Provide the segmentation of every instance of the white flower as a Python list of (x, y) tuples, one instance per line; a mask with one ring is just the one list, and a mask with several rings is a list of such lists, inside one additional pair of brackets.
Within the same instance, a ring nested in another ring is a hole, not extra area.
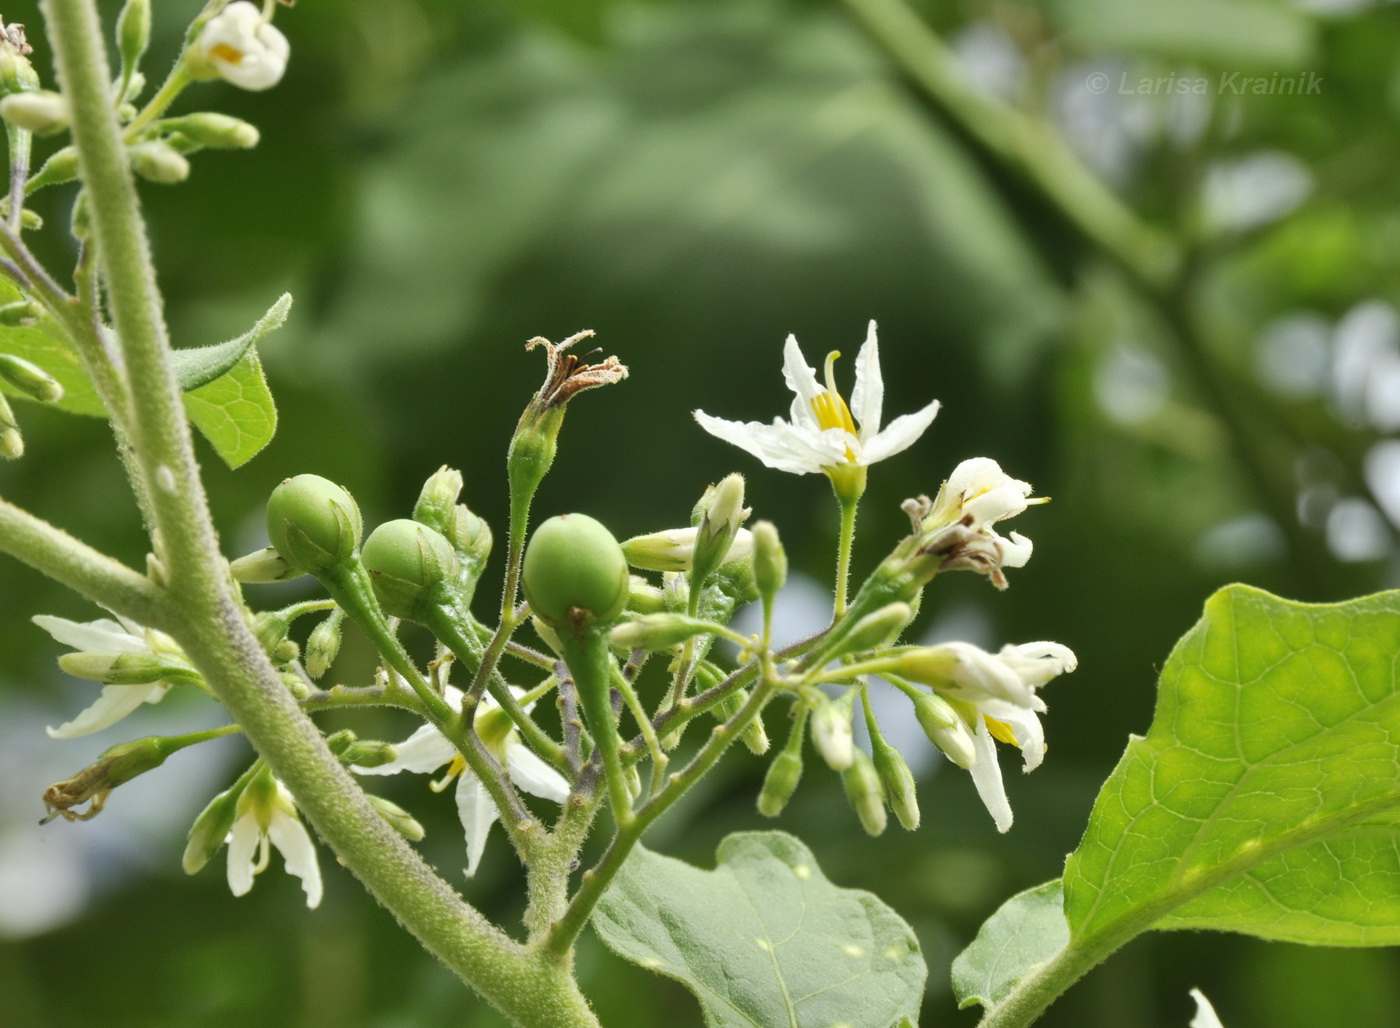
[[(103, 619), (85, 623), (39, 614), (31, 619), (59, 642), (71, 647), (75, 652), (60, 657), (60, 666), (75, 676), (107, 682), (97, 700), (69, 722), (45, 730), (51, 738), (73, 738), (96, 732), (117, 723), (144, 703), (158, 703), (173, 684), (196, 676), (179, 647), (170, 637), (117, 615), (117, 620)], [(128, 685), (110, 680), (125, 677)]]
[(992, 525), (1023, 512), (1029, 505), (1047, 502), (1047, 497), (1029, 499), (1033, 486), (1008, 476), (993, 459), (973, 458), (960, 463), (942, 486), (936, 499), (920, 523), (924, 531), (941, 534), (933, 546), (945, 554), (943, 570), (967, 569), (987, 574), (997, 588), (1006, 588), (1002, 567), (1023, 567), (1033, 553), (1032, 541), (1015, 531), (1004, 538), (993, 529)]
[(1035, 691), (1060, 674), (1074, 671), (1078, 660), (1066, 646), (1048, 641), (1005, 646), (995, 655), (967, 643), (955, 642), (905, 651), (891, 660), (889, 669), (928, 686), (955, 703), (972, 733), (972, 759), (968, 767), (979, 795), (1001, 832), (1008, 831), (1014, 819), (1005, 790), (995, 746), (997, 740), (1019, 747), (1023, 758), (1023, 771), (1030, 772), (1043, 762), (1045, 751), (1044, 731), (1038, 716), (1048, 708)]
[[(352, 767), (355, 772), (366, 775), (390, 774), (405, 771), (430, 774), (447, 764), (448, 772), (431, 786), (440, 792), (456, 777), (455, 797), (466, 840), (468, 865), (465, 874), (473, 875), (480, 861), (491, 825), (498, 819), (497, 809), (485, 786), (470, 769), (453, 744), (433, 725), (424, 725), (397, 747), (398, 755), (395, 760), (374, 768)], [(569, 786), (563, 777), (522, 743), (512, 723), (489, 697), (484, 697), (475, 719), (476, 730), (495, 758), (508, 771), (511, 782), (532, 795), (562, 803), (569, 795)], [(447, 686), (444, 695), (454, 709), (459, 708), (463, 695), (458, 688)], [(512, 688), (513, 694), (522, 695), (520, 690)]]
[(252, 91), (266, 90), (277, 84), (283, 76), (289, 56), (289, 44), (285, 36), (265, 18), (257, 6), (247, 0), (236, 0), (207, 22), (188, 53), (189, 71), (197, 78), (221, 77), (235, 86)]
[(872, 321), (856, 362), (856, 381), (849, 408), (835, 387), (833, 364), (839, 353), (834, 351), (826, 357), (825, 388), (819, 383), (814, 370), (807, 365), (793, 336), (786, 338), (783, 371), (787, 387), (795, 394), (788, 422), (776, 417), (770, 426), (757, 421), (744, 423), (717, 418), (698, 410), (693, 413), (704, 430), (753, 454), (768, 467), (797, 474), (824, 472), (847, 465), (863, 467), (899, 453), (913, 444), (932, 422), (940, 406), (936, 400), (914, 414), (901, 415), (880, 431), (884, 388), (879, 363), (876, 324)]
[(1197, 1011), (1188, 1028), (1223, 1028), (1222, 1023), (1209, 1001), (1197, 987), (1190, 990), (1190, 996), (1197, 1002)]
[[(642, 570), (659, 571), (691, 571), (700, 528), (690, 527), (662, 531), (632, 538), (623, 543), (622, 547), (629, 564)], [(753, 535), (748, 529), (739, 528), (725, 556), (725, 564), (751, 559), (753, 554)]]
[(228, 882), (234, 896), (240, 897), (251, 891), (254, 876), (266, 869), (270, 861), (270, 847), (274, 846), (281, 852), (287, 872), (301, 879), (309, 908), (318, 907), (322, 897), (322, 881), (315, 849), (309, 834), (299, 818), (290, 792), (268, 772), (264, 771), (253, 778), (238, 799), (236, 817), (228, 836)]

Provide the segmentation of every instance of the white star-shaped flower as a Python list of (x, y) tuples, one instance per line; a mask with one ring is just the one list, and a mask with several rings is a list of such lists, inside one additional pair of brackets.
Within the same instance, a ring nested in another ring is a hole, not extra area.
[(174, 639), (115, 614), (118, 620), (103, 619), (82, 623), (47, 615), (36, 615), (32, 620), (59, 642), (75, 650), (59, 658), (60, 667), (79, 678), (107, 682), (98, 699), (75, 718), (56, 728), (45, 728), (50, 738), (73, 738), (96, 732), (117, 723), (144, 703), (158, 703), (173, 684), (198, 678)]
[(227, 874), (231, 891), (235, 897), (241, 897), (251, 890), (255, 876), (267, 868), (270, 861), (270, 849), (273, 845), (281, 852), (287, 872), (301, 879), (309, 909), (317, 907), (322, 899), (322, 881), (314, 845), (306, 828), (300, 820), (291, 794), (280, 781), (265, 770), (253, 778), (238, 799), (236, 817), (228, 836)]
[(704, 430), (753, 454), (768, 467), (797, 474), (826, 473), (844, 466), (864, 467), (900, 452), (912, 445), (934, 420), (940, 405), (936, 400), (914, 413), (900, 416), (880, 430), (884, 390), (879, 361), (876, 324), (872, 321), (856, 361), (856, 380), (849, 408), (835, 387), (833, 364), (839, 353), (834, 351), (825, 360), (825, 387), (818, 381), (814, 369), (808, 366), (793, 335), (785, 342), (783, 373), (788, 388), (795, 394), (788, 420), (776, 417), (770, 426), (759, 422), (737, 422), (714, 417), (698, 410), (693, 413)]
[(965, 569), (987, 574), (997, 588), (1006, 588), (1006, 580), (1000, 569), (1024, 567), (1033, 552), (1032, 540), (1014, 531), (1004, 538), (992, 527), (997, 523), (1021, 513), (1030, 505), (1048, 502), (1046, 497), (1031, 498), (1032, 485), (1008, 476), (993, 459), (974, 458), (961, 462), (943, 484), (937, 497), (921, 520), (922, 531), (930, 534), (939, 533), (946, 537), (944, 570)]
[(267, 20), (257, 6), (247, 0), (235, 0), (207, 22), (190, 48), (187, 57), (189, 70), (197, 78), (222, 78), (234, 85), (250, 91), (266, 90), (277, 84), (285, 73), (290, 47), (285, 35)]
[[(395, 760), (373, 768), (351, 767), (357, 774), (380, 775), (400, 772), (431, 773), (446, 765), (448, 772), (431, 787), (440, 792), (456, 777), (455, 797), (466, 840), (468, 865), (465, 874), (473, 875), (480, 861), (491, 825), (499, 818), (496, 806), (485, 786), (470, 769), (454, 745), (433, 725), (424, 725), (396, 747), (398, 754)], [(562, 803), (569, 794), (569, 785), (562, 776), (521, 742), (517, 731), (508, 718), (488, 696), (483, 698), (475, 719), (476, 730), (497, 761), (507, 770), (513, 784), (531, 795)], [(445, 697), (454, 709), (460, 708), (463, 692), (449, 685), (445, 690)], [(524, 695), (519, 689), (511, 689), (517, 696)]]

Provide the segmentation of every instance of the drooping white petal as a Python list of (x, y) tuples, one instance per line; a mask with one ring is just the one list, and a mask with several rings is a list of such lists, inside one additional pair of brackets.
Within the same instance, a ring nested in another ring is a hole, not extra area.
[(474, 875), (482, 856), (491, 825), (497, 820), (496, 807), (485, 787), (471, 771), (467, 770), (460, 775), (455, 792), (456, 803), (466, 839), (467, 859), (466, 876)]
[(267, 832), (270, 841), (282, 854), (287, 872), (299, 878), (306, 896), (308, 908), (316, 908), (321, 901), (323, 888), (319, 865), (314, 845), (306, 828), (297, 816), (284, 810), (280, 806), (273, 809)]
[[(979, 707), (980, 712), (1010, 726), (1023, 756), (1023, 771), (1027, 773), (1036, 769), (1043, 762), (1045, 751), (1044, 731), (1035, 710), (1021, 707), (1004, 701), (987, 701)], [(1039, 705), (1042, 709), (1044, 704), (1040, 701)]]
[(1001, 567), (1019, 568), (1026, 565), (1033, 553), (1033, 544), (1030, 539), (1015, 531), (1009, 533), (1009, 538), (994, 535), (998, 543), (998, 548), (1001, 558)]
[(423, 725), (401, 743), (396, 744), (397, 755), (395, 759), (377, 767), (352, 767), (356, 773), (366, 775), (384, 775), (407, 771), (418, 773), (430, 773), (451, 762), (457, 754), (457, 750), (435, 726)]
[(1077, 657), (1067, 646), (1049, 641), (1039, 641), (1021, 644), (1004, 646), (999, 654), (1000, 659), (1015, 671), (1021, 679), (1033, 688), (1039, 688), (1058, 676), (1075, 670), (1077, 666)]
[[(812, 403), (825, 391), (816, 376), (815, 370), (806, 363), (795, 337), (789, 333), (784, 346), (783, 374), (786, 385), (796, 396), (793, 411), (795, 423), (818, 424)], [(802, 418), (798, 416), (800, 402)]]
[(999, 658), (971, 644), (960, 642), (942, 643), (938, 648), (954, 655), (957, 661), (947, 671), (952, 686), (944, 690), (959, 698), (978, 704), (989, 699), (1003, 700), (1022, 707), (1029, 706), (1032, 693), (1012, 668)]
[(1196, 1001), (1197, 1011), (1188, 1028), (1223, 1028), (1222, 1023), (1210, 1002), (1198, 988), (1192, 988), (1189, 994)]
[(108, 685), (103, 688), (97, 700), (71, 720), (56, 728), (46, 727), (46, 733), (50, 738), (67, 739), (79, 737), (102, 730), (120, 721), (145, 702), (157, 702), (168, 690), (168, 685), (158, 682), (138, 685)]
[(240, 815), (233, 824), (228, 840), (227, 873), (230, 889), (235, 898), (245, 895), (252, 889), (257, 849), (262, 833), (254, 815), (249, 812)]
[[(861, 442), (868, 447), (880, 431), (884, 388), (879, 361), (878, 346), (875, 321), (870, 320), (867, 337), (858, 354), (855, 366), (855, 383), (851, 396), (850, 410), (859, 427)], [(881, 459), (870, 457), (867, 451), (866, 458), (871, 461)]]
[(986, 526), (1021, 513), (1028, 507), (1027, 498), (1033, 488), (1029, 484), (1008, 478), (1004, 483), (965, 497), (963, 505), (964, 516), (971, 515), (974, 526)]
[(862, 463), (872, 464), (885, 459), (908, 448), (924, 433), (935, 418), (942, 405), (936, 399), (919, 411), (899, 416), (883, 430), (863, 444)]
[(999, 832), (1006, 833), (1013, 824), (1013, 814), (1005, 790), (995, 748), (995, 742), (983, 718), (979, 718), (973, 738), (976, 757), (970, 771), (978, 795), (993, 818)]
[(32, 619), (34, 623), (45, 630), (57, 641), (78, 651), (142, 653), (149, 651), (140, 633), (129, 633), (117, 622), (107, 619), (101, 619), (85, 623), (81, 623), (49, 615), (35, 615)]
[(522, 743), (512, 739), (506, 745), (506, 763), (512, 782), (521, 789), (535, 796), (561, 803), (569, 796), (568, 782), (552, 767)]

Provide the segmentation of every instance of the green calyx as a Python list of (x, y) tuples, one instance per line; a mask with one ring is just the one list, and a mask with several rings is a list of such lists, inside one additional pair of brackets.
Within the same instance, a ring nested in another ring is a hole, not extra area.
[(537, 528), (525, 551), (522, 580), (525, 594), (534, 612), (549, 625), (571, 627), (576, 633), (589, 625), (609, 623), (621, 613), (629, 600), (630, 578), (626, 559), (618, 542), (608, 529), (595, 519), (583, 514), (567, 514), (548, 519)]
[(273, 491), (267, 505), (267, 527), (271, 545), (294, 569), (313, 574), (322, 574), (350, 560), (359, 546), (363, 528), (359, 510), (350, 493), (319, 475), (304, 474), (287, 479)]
[(430, 605), (442, 598), (443, 585), (456, 579), (457, 557), (451, 544), (442, 534), (416, 521), (401, 518), (378, 526), (365, 542), (361, 558), (383, 610), (389, 615), (415, 621), (423, 621)]

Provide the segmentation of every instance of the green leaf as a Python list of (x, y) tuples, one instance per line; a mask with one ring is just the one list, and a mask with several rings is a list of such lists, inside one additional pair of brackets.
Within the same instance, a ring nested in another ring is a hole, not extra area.
[(231, 371), (252, 347), (265, 336), (282, 325), (285, 321), (292, 303), (292, 296), (285, 292), (249, 331), (233, 340), (212, 346), (176, 350), (172, 352), (172, 362), (181, 391), (188, 392), (209, 383)]
[[(50, 405), (75, 414), (105, 416), (105, 411), (77, 358), (66, 345), (56, 324), (46, 316), (30, 327), (0, 327), (0, 353), (10, 354), (28, 360), (53, 376), (64, 387), (64, 397)], [(0, 278), (0, 306), (26, 299), (16, 285), (7, 278)], [(0, 382), (0, 389), (12, 397), (29, 400), (29, 396)]]
[(222, 459), (232, 468), (240, 467), (263, 448), (275, 434), (277, 413), (255, 349), (248, 349), (244, 356), (226, 374), (184, 395), (185, 409), (191, 421), (209, 441)]
[(1003, 904), (981, 927), (975, 939), (954, 961), (951, 970), (953, 988), (961, 1009), (978, 1003), (988, 1008), (1004, 999), (1018, 981), (1062, 951), (1069, 941), (1069, 928), (1063, 913), (1061, 881), (1057, 879), (1018, 893)]
[(1075, 938), (1102, 933), (1150, 914), (1154, 921), (1178, 909), (1178, 926), (1221, 928), (1301, 941), (1366, 945), (1400, 943), (1400, 865), (1383, 840), (1394, 837), (1395, 810), (1400, 803), (1400, 706), (1395, 663), (1400, 650), (1400, 594), (1391, 592), (1336, 605), (1295, 604), (1240, 585), (1213, 595), (1200, 622), (1179, 642), (1162, 672), (1156, 715), (1147, 737), (1133, 740), (1096, 802), (1086, 835), (1065, 869), (1065, 909)]
[(699, 997), (709, 1028), (767, 1028), (776, 1024), (803, 1028), (883, 1028), (916, 1018), (927, 970), (914, 933), (888, 906), (868, 892), (838, 888), (824, 877), (806, 845), (783, 832), (730, 834), (719, 846), (715, 871), (704, 871), (638, 846), (597, 908), (592, 924), (605, 943), (622, 957), (676, 979)]

